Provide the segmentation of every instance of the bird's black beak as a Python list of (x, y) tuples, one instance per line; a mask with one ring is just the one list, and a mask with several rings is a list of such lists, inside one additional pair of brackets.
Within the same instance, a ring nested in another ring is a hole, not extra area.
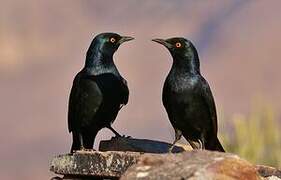
[(152, 41), (156, 42), (163, 45), (168, 48), (171, 48), (173, 46), (171, 44), (167, 42), (163, 39), (152, 39)]
[(125, 42), (133, 40), (135, 38), (128, 36), (122, 36), (120, 40), (119, 39), (118, 43), (121, 44)]

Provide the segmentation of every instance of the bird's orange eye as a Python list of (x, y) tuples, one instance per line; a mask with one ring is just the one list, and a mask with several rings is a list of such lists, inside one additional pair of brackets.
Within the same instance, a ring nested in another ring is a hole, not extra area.
[(115, 43), (116, 39), (112, 37), (111, 39), (110, 37), (110, 42), (113, 43)]
[(174, 45), (178, 48), (180, 48), (182, 46), (180, 42), (178, 42)]

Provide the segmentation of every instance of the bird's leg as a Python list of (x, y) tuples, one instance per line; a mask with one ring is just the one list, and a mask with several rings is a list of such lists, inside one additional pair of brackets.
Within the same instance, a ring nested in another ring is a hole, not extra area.
[(111, 130), (115, 135), (117, 137), (122, 137), (117, 131), (110, 126), (106, 127)]
[(193, 149), (199, 149), (198, 145), (196, 144), (197, 143), (191, 140), (187, 140), (189, 144), (190, 144)]
[(110, 126), (106, 127), (111, 130), (115, 135), (115, 137), (120, 137), (127, 138), (131, 138), (131, 136), (120, 135), (115, 129)]
[(175, 138), (174, 142), (173, 142), (171, 147), (169, 148), (168, 152), (171, 153), (172, 153), (172, 151), (177, 141), (179, 141), (182, 135), (182, 132), (180, 130), (176, 129), (175, 130)]
[(204, 142), (199, 139), (198, 140), (199, 144), (199, 148), (197, 148), (201, 150), (205, 149), (204, 146)]
[(94, 149), (88, 149), (84, 147), (84, 143), (82, 134), (80, 132), (79, 134), (80, 147), (80, 151), (91, 151)]
[(200, 147), (201, 150), (205, 149), (204, 137), (202, 133), (201, 138), (202, 139), (198, 139), (198, 140)]
[(86, 150), (83, 143), (83, 138), (81, 133), (79, 133), (80, 146), (80, 150), (83, 151), (85, 151)]

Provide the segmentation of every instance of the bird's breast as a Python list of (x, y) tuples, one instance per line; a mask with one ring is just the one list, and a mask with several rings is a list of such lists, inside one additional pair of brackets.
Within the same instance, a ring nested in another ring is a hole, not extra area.
[(114, 74), (108, 73), (107, 74), (103, 74), (98, 76), (97, 75), (95, 81), (96, 81), (98, 86), (100, 89), (103, 96), (103, 103), (107, 106), (117, 106), (119, 107), (121, 103), (126, 103), (128, 98), (128, 89), (126, 84), (124, 84), (124, 79), (123, 81), (122, 77), (115, 76)]
[(191, 77), (187, 75), (169, 75), (166, 80), (168, 85), (168, 86), (172, 92), (180, 92), (184, 91), (191, 90), (191, 91), (195, 89), (198, 81), (199, 80), (195, 77)]

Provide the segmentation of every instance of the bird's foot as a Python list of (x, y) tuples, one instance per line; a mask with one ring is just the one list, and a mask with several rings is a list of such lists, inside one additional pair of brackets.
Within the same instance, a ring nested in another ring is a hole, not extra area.
[(173, 145), (168, 149), (168, 153), (173, 153), (174, 145)]
[(84, 151), (88, 152), (97, 151), (95, 149), (84, 149)]
[(133, 137), (130, 136), (122, 135), (122, 139), (123, 138), (129, 139)]
[(131, 136), (121, 135), (114, 135), (116, 136), (112, 137), (113, 139), (118, 138), (124, 138), (128, 139), (133, 138)]
[(204, 150), (205, 148), (204, 138), (202, 137), (203, 140), (198, 139), (200, 140), (198, 140), (199, 142), (199, 146), (200, 150)]
[(74, 153), (84, 152), (88, 152), (97, 151), (94, 149), (89, 149), (82, 147), (78, 150), (74, 150)]

